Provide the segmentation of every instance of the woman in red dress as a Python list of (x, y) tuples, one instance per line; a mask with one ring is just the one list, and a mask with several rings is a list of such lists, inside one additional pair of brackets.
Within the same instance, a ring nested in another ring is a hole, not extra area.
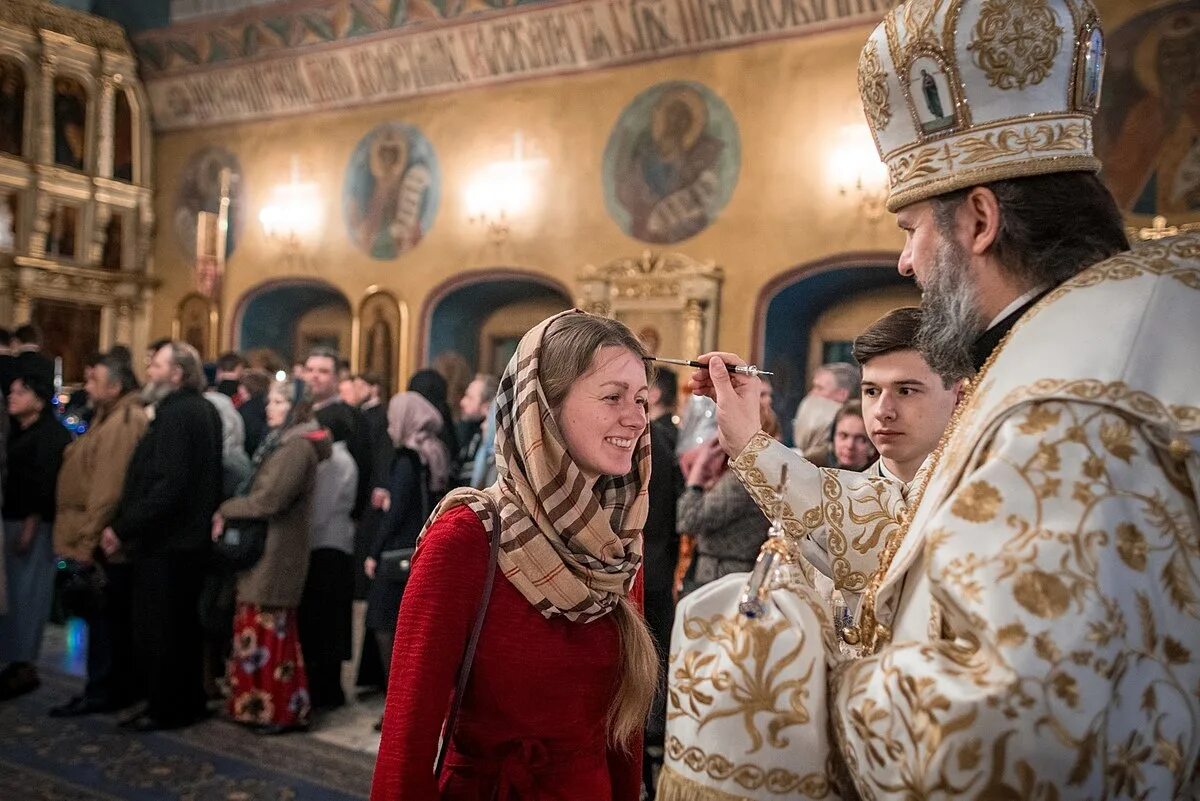
[[(619, 322), (571, 311), (552, 317), (531, 330), (522, 340), (501, 381), (497, 397), (496, 484), (483, 491), (457, 490), (440, 503), (420, 541), (399, 613), (382, 736), (371, 801), (532, 801), (637, 801), (640, 791), (641, 733), (655, 686), (657, 664), (653, 644), (637, 606), (641, 595), (642, 527), (647, 511), (650, 450), (646, 406), (648, 372), (641, 343)], [(448, 737), (444, 770), (433, 774), (440, 736), (455, 689), (457, 671), (480, 603), (489, 563), (489, 540), (497, 535), (500, 543), (497, 574), (458, 718)]]

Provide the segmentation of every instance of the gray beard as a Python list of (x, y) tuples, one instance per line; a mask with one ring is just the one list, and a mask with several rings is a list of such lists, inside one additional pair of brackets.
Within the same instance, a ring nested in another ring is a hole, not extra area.
[(933, 371), (939, 375), (957, 378), (973, 375), (972, 345), (986, 329), (986, 322), (978, 308), (978, 291), (969, 269), (969, 259), (964, 247), (951, 237), (944, 237), (938, 246), (928, 280), (922, 287), (922, 319), (916, 338), (918, 348)]
[(141, 397), (144, 404), (149, 405), (154, 405), (160, 402), (168, 396), (175, 388), (169, 383), (157, 384), (149, 383), (144, 385), (141, 391)]

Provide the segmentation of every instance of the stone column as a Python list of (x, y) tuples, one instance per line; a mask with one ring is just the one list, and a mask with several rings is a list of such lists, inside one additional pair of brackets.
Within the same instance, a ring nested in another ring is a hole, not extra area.
[(683, 321), (683, 334), (682, 339), (685, 354), (698, 354), (704, 352), (702, 345), (703, 333), (703, 308), (701, 302), (695, 299), (689, 299), (686, 303), (682, 313)]
[(56, 55), (44, 53), (41, 58), (41, 82), (40, 89), (41, 99), (38, 117), (36, 158), (41, 164), (54, 164), (54, 79), (56, 74), (58, 59)]
[(108, 73), (101, 75), (101, 88), (99, 103), (96, 171), (97, 177), (112, 178), (114, 166), (114, 139), (115, 95), (118, 78)]
[(133, 326), (134, 304), (126, 299), (117, 300), (116, 311), (115, 336), (115, 343), (128, 344), (132, 342), (133, 336)]

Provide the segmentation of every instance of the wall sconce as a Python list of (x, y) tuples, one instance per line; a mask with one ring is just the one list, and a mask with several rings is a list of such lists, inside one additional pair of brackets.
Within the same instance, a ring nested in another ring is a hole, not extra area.
[(260, 210), (259, 220), (267, 238), (278, 243), (288, 257), (296, 256), (319, 238), (323, 221), (323, 204), (319, 186), (314, 182), (304, 182), (299, 179), (298, 160), (293, 156), (290, 183), (277, 185), (272, 189), (269, 202)]
[(465, 198), (469, 222), (482, 224), (486, 229), (489, 239), (495, 244), (503, 244), (510, 232), (510, 221), (526, 212), (532, 207), (535, 197), (534, 172), (545, 164), (545, 159), (529, 159), (525, 157), (522, 134), (514, 134), (513, 155), (511, 159), (491, 163), (478, 172), (466, 187)]
[(888, 190), (886, 167), (881, 163), (869, 130), (865, 124), (843, 126), (840, 132), (838, 143), (832, 150), (827, 161), (827, 167), (833, 184), (841, 196), (850, 198), (857, 203), (859, 212), (867, 222), (876, 223), (883, 217)]

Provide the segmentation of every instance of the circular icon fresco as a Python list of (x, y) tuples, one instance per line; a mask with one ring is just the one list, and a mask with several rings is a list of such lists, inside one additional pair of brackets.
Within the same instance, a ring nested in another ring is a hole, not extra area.
[(391, 259), (416, 246), (432, 226), (440, 196), (440, 173), (432, 145), (417, 128), (403, 123), (391, 122), (377, 125), (358, 143), (349, 160), (343, 191), (343, 212), (348, 235), (355, 244), (375, 259)]
[(608, 140), (603, 157), (603, 179), (606, 205), (612, 217), (627, 234), (647, 243), (670, 244), (690, 238), (709, 226), (728, 202), (736, 184), (740, 166), (740, 141), (735, 120), (727, 105), (711, 90), (696, 82), (672, 81), (656, 85), (640, 93), (622, 112)]

